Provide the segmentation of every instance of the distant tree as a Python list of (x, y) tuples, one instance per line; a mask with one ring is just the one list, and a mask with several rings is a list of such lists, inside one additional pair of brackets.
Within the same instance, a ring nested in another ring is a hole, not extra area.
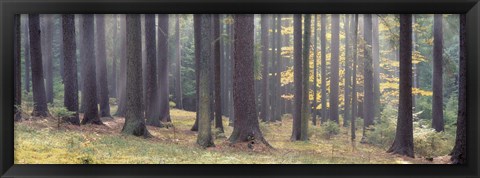
[(127, 48), (126, 39), (126, 19), (125, 15), (119, 15), (120, 21), (119, 35), (120, 39), (120, 63), (119, 68), (121, 72), (119, 74), (119, 78), (118, 76), (119, 81), (117, 82), (118, 86), (117, 86), (119, 98), (118, 96), (118, 106), (117, 111), (115, 114), (116, 116), (123, 117), (125, 116), (126, 108), (126, 99), (127, 101), (126, 94), (126, 68), (127, 64), (126, 53)]
[(372, 15), (372, 51), (373, 73), (373, 79), (374, 107), (374, 118), (380, 118), (381, 109), (380, 100), (381, 95), (380, 88), (380, 49), (379, 36), (380, 38), (379, 31), (379, 26), (378, 15)]
[(262, 53), (262, 68), (263, 66), (262, 73), (262, 98), (261, 100), (262, 104), (261, 108), (260, 117), (263, 122), (266, 122), (271, 119), (269, 119), (269, 104), (270, 106), (269, 99), (269, 85), (268, 74), (269, 76), (268, 67), (268, 53), (269, 49), (268, 36), (268, 30), (269, 26), (268, 19), (269, 19), (267, 14), (261, 14), (261, 41), (262, 47), (261, 45)]
[(331, 17), (332, 21), (331, 34), (332, 32), (331, 43), (331, 69), (330, 92), (330, 119), (338, 124), (339, 124), (339, 115), (338, 111), (339, 99), (339, 52), (340, 48), (339, 43), (339, 35), (340, 27), (339, 14), (332, 14)]
[(43, 57), (43, 61), (44, 71), (43, 69), (45, 79), (45, 83), (46, 97), (47, 103), (53, 103), (54, 94), (53, 89), (53, 50), (52, 52), (53, 46), (53, 22), (52, 15), (47, 14), (41, 16), (43, 20), (42, 21), (43, 31), (42, 36), (43, 34), (42, 45), (42, 53), (44, 53)]
[[(191, 129), (191, 131), (198, 131), (199, 111), (199, 105), (200, 107), (199, 100), (199, 85), (200, 69), (200, 65), (201, 49), (200, 45), (195, 45), (195, 62), (196, 82), (196, 118), (194, 124)], [(196, 44), (200, 44), (201, 36), (201, 32), (200, 27), (201, 29), (200, 15), (195, 13), (194, 18), (194, 23), (193, 21), (194, 27), (194, 43)]]
[(25, 91), (28, 93), (30, 92), (30, 88), (31, 76), (30, 71), (31, 73), (30, 60), (30, 53), (29, 38), (28, 15), (24, 15), (22, 19), (24, 19), (23, 25), (24, 47), (25, 69), (24, 68), (25, 74), (24, 72), (25, 78), (24, 82), (25, 87)]
[(222, 134), (224, 131), (222, 120), (222, 98), (221, 92), (222, 94), (221, 85), (221, 64), (220, 37), (220, 21), (219, 14), (214, 14), (213, 21), (213, 33), (214, 39), (213, 37), (214, 45), (214, 57), (215, 84), (215, 128), (219, 130)]
[(276, 32), (275, 39), (276, 37), (275, 43), (276, 41), (276, 66), (275, 73), (276, 71), (275, 80), (275, 97), (277, 102), (275, 111), (275, 115), (274, 117), (276, 121), (281, 121), (282, 108), (284, 107), (284, 100), (281, 98), (282, 94), (281, 77), (282, 67), (285, 65), (281, 62), (283, 61), (281, 54), (282, 42), (281, 33), (282, 35), (282, 19), (281, 14), (277, 14)]
[(364, 48), (364, 84), (363, 91), (364, 89), (363, 110), (364, 122), (363, 133), (361, 142), (364, 143), (366, 142), (366, 129), (371, 125), (373, 125), (374, 115), (374, 110), (376, 106), (374, 104), (373, 75), (372, 52), (372, 14), (366, 14), (362, 17), (364, 17), (364, 39), (365, 43)]
[(414, 153), (413, 148), (414, 148), (413, 139), (413, 126), (412, 103), (412, 20), (411, 22), (412, 16), (411, 14), (400, 14), (400, 81), (399, 85), (400, 90), (398, 116), (397, 124), (396, 133), (394, 141), (392, 145), (387, 152), (406, 156), (410, 157), (414, 157)]
[(278, 99), (276, 95), (277, 91), (276, 75), (277, 71), (277, 64), (276, 64), (278, 60), (276, 54), (278, 53), (276, 40), (277, 40), (276, 31), (276, 15), (272, 15), (271, 20), (271, 50), (270, 60), (271, 64), (270, 71), (271, 74), (267, 75), (267, 76), (271, 82), (270, 83), (270, 88), (269, 86), (270, 92), (269, 91), (270, 98), (269, 96), (270, 102), (269, 110), (270, 114), (270, 122), (274, 122), (277, 118), (277, 99)]
[(311, 15), (309, 14), (305, 14), (304, 21), (304, 27), (303, 50), (302, 55), (303, 59), (302, 68), (303, 68), (302, 75), (302, 102), (301, 133), (301, 137), (300, 139), (304, 141), (308, 140), (308, 121), (310, 118), (310, 109), (311, 105), (309, 101), (309, 93), (310, 89), (309, 82), (310, 69), (309, 62), (310, 54), (309, 56), (310, 46), (311, 21)]
[(357, 100), (358, 102), (357, 94), (357, 90), (356, 86), (357, 84), (356, 80), (357, 76), (357, 58), (358, 54), (357, 52), (358, 26), (358, 14), (354, 14), (354, 21), (355, 22), (351, 23), (353, 30), (354, 28), (353, 41), (353, 49), (352, 53), (353, 57), (352, 80), (352, 111), (350, 117), (351, 115), (351, 139), (353, 142), (356, 138), (356, 133), (355, 135), (356, 130), (356, 126), (355, 126), (357, 114)]
[(268, 146), (270, 146), (264, 138), (259, 126), (257, 114), (255, 110), (255, 106), (254, 91), (254, 55), (254, 14), (236, 14), (235, 17), (234, 30), (235, 28), (234, 37), (234, 64), (233, 87), (234, 104), (236, 121), (234, 121), (234, 129), (229, 139), (232, 143), (243, 142), (263, 143)]
[(293, 119), (292, 132), (291, 141), (300, 140), (301, 136), (301, 118), (302, 106), (301, 102), (302, 98), (302, 45), (302, 25), (301, 23), (302, 19), (301, 14), (295, 14), (293, 19), (294, 23), (294, 40), (293, 38), (294, 44), (293, 43), (294, 50), (294, 54), (293, 58), (294, 62), (294, 85), (295, 89), (294, 98), (294, 106)]
[(20, 25), (21, 27), (20, 15), (14, 15), (14, 68), (14, 106), (14, 121), (17, 121), (21, 120), (21, 114), (20, 110), (16, 107), (21, 107), (21, 98), (22, 94), (21, 83), (21, 30)]
[(466, 122), (467, 96), (466, 92), (467, 80), (466, 81), (467, 75), (467, 54), (466, 41), (467, 37), (466, 28), (466, 14), (460, 14), (460, 48), (459, 71), (458, 96), (458, 108), (456, 136), (455, 145), (452, 151), (451, 155), (451, 159), (453, 164), (466, 164), (467, 159), (466, 144), (467, 141), (466, 136), (466, 129), (467, 125)]
[(97, 102), (96, 71), (94, 45), (94, 18), (93, 14), (83, 14), (83, 24), (82, 26), (84, 35), (82, 41), (84, 45), (85, 52), (84, 65), (84, 93), (85, 96), (83, 102), (85, 102), (84, 115), (83, 119), (80, 124), (103, 124), (99, 117)]
[(30, 47), (31, 56), (32, 80), (33, 97), (34, 103), (34, 107), (32, 112), (32, 116), (37, 117), (46, 117), (50, 115), (47, 106), (45, 87), (45, 84), (43, 74), (43, 66), (42, 57), (40, 29), (40, 19), (38, 14), (29, 14), (29, 25)]
[(113, 43), (112, 62), (112, 69), (111, 78), (109, 82), (110, 86), (111, 86), (110, 89), (109, 93), (110, 95), (111, 96), (118, 99), (117, 90), (118, 89), (117, 86), (117, 63), (119, 50), (118, 49), (118, 42), (119, 44), (118, 37), (118, 15), (114, 15), (112, 16), (113, 24), (113, 29), (114, 27), (113, 34)]
[(75, 114), (67, 119), (68, 122), (72, 124), (79, 125), (80, 121), (78, 114), (78, 96), (77, 61), (76, 57), (75, 28), (75, 22), (73, 14), (63, 14), (62, 17), (63, 42), (64, 60), (65, 69), (64, 78), (64, 104), (67, 109), (68, 110), (75, 113)]
[(209, 81), (210, 79), (210, 74), (209, 65), (211, 65), (212, 51), (212, 34), (211, 36), (212, 28), (212, 14), (200, 14), (200, 30), (201, 38), (199, 44), (200, 48), (199, 75), (199, 110), (198, 129), (197, 144), (203, 147), (210, 147), (214, 146), (211, 131), (210, 115), (211, 105), (209, 104), (211, 99), (209, 93), (211, 89)]
[(433, 34), (434, 32), (433, 45), (433, 73), (432, 78), (433, 76), (432, 85), (433, 92), (432, 103), (432, 126), (437, 132), (444, 131), (443, 105), (443, 55), (443, 25), (442, 14), (435, 14), (434, 17)]
[(169, 32), (168, 30), (169, 26), (168, 22), (169, 18), (169, 14), (158, 14), (158, 30), (157, 35), (158, 39), (157, 43), (158, 49), (157, 57), (158, 63), (158, 78), (159, 102), (158, 100), (159, 106), (159, 113), (160, 121), (167, 122), (171, 121), (170, 115), (169, 96), (169, 83), (168, 76), (169, 72), (168, 63), (168, 36)]
[(109, 96), (108, 85), (107, 74), (106, 55), (105, 40), (106, 42), (105, 33), (105, 14), (95, 14), (96, 26), (96, 58), (97, 62), (96, 71), (98, 73), (97, 77), (97, 81), (98, 87), (97, 87), (99, 98), (98, 96), (100, 108), (100, 117), (111, 117), (110, 113)]
[(321, 121), (322, 123), (326, 121), (327, 119), (327, 97), (326, 74), (327, 76), (326, 69), (326, 25), (327, 17), (324, 13), (321, 16), (321, 35), (320, 39), (321, 43), (321, 104), (322, 108), (321, 113)]
[(126, 33), (127, 55), (127, 76), (126, 87), (127, 102), (125, 121), (122, 131), (123, 134), (147, 137), (152, 137), (146, 127), (145, 123), (143, 103), (142, 69), (141, 56), (141, 23), (140, 14), (126, 14)]
[(176, 52), (176, 67), (174, 76), (175, 80), (175, 98), (176, 108), (181, 109), (183, 109), (183, 95), (182, 88), (181, 71), (181, 67), (182, 63), (181, 54), (180, 34), (180, 27), (179, 23), (180, 19), (180, 17), (177, 13), (176, 17), (175, 30), (175, 36)]
[(345, 19), (344, 28), (346, 36), (345, 39), (345, 69), (344, 67), (345, 72), (344, 81), (345, 79), (344, 96), (344, 116), (343, 125), (344, 127), (348, 127), (349, 122), (348, 121), (350, 118), (350, 103), (351, 99), (350, 92), (351, 94), (350, 87), (351, 78), (350, 73), (350, 54), (349, 39), (351, 38), (349, 26), (350, 21), (349, 14), (345, 15)]

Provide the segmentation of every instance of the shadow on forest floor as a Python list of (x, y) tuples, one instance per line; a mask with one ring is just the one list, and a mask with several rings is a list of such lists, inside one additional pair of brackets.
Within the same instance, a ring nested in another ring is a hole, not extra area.
[[(195, 113), (186, 111), (173, 109), (171, 115), (175, 128), (164, 128), (148, 127), (154, 138), (146, 139), (120, 134), (125, 118), (115, 117), (111, 119), (102, 119), (106, 125), (87, 125), (83, 126), (63, 125), (58, 129), (56, 120), (50, 118), (25, 120), (15, 124), (15, 149), (14, 156), (15, 164), (165, 164), (200, 164), (204, 163), (219, 164), (442, 164), (449, 163), (449, 156), (437, 157), (432, 162), (419, 157), (415, 159), (389, 154), (382, 148), (366, 144), (352, 143), (347, 128), (341, 128), (339, 134), (329, 139), (323, 138), (316, 133), (320, 126), (309, 126), (312, 131), (309, 142), (300, 141), (294, 142), (290, 141), (292, 118), (287, 116), (281, 122), (267, 123), (261, 123), (261, 128), (267, 141), (275, 148), (274, 150), (261, 148), (245, 149), (230, 146), (227, 137), (215, 138), (216, 147), (204, 149), (196, 145), (196, 132), (189, 131), (195, 119)], [(224, 118), (225, 136), (229, 137), (233, 127), (228, 126), (228, 118)], [(357, 135), (362, 135), (359, 129)]]

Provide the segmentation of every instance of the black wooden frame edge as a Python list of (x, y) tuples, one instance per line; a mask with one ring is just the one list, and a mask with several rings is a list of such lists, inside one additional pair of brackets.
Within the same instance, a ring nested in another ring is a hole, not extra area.
[[(65, 1), (53, 0), (40, 0), (36, 1), (28, 0), (2, 0), (0, 4), (1, 19), (0, 24), (0, 87), (0, 148), (1, 154), (0, 173), (5, 177), (45, 177), (79, 175), (93, 177), (98, 176), (105, 177), (118, 176), (122, 177), (131, 176), (151, 177), (160, 173), (167, 177), (197, 177), (205, 175), (214, 176), (223, 176), (232, 175), (272, 177), (272, 175), (287, 177), (305, 177), (309, 175), (334, 177), (349, 176), (378, 176), (390, 177), (394, 175), (427, 177), (432, 175), (455, 177), (478, 177), (480, 169), (478, 151), (480, 144), (478, 134), (479, 122), (475, 119), (469, 119), (468, 126), (468, 142), (477, 144), (468, 144), (469, 156), (468, 164), (463, 166), (451, 165), (298, 165), (154, 165), (13, 165), (13, 119), (13, 109), (7, 109), (13, 107), (13, 64), (12, 60), (13, 52), (13, 14), (24, 13), (170, 13), (305, 13), (467, 13), (467, 20), (468, 68), (467, 73), (468, 79), (467, 92), (468, 98), (467, 103), (469, 107), (467, 114), (469, 118), (478, 118), (479, 107), (478, 102), (478, 82), (480, 78), (477, 71), (480, 67), (478, 63), (479, 56), (480, 4), (477, 0), (443, 0), (439, 1), (427, 0), (409, 0), (403, 1), (395, 0), (387, 2), (379, 0), (349, 0), (329, 1), (313, 0), (308, 3), (304, 0), (299, 1), (279, 0), (281, 1), (265, 0), (257, 2), (246, 2), (242, 3), (238, 0), (219, 1), (215, 0), (205, 0), (201, 2), (193, 0), (184, 0), (173, 2), (154, 0), (144, 0), (140, 2), (129, 0), (121, 0), (117, 2), (110, 0), (85, 1), (69, 0)], [(271, 6), (267, 10), (266, 5)], [(229, 8), (219, 8), (229, 6)]]

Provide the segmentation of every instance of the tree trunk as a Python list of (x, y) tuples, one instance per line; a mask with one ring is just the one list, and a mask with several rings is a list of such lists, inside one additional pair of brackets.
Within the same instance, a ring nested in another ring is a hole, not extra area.
[(176, 108), (181, 109), (183, 109), (183, 94), (182, 89), (181, 70), (181, 53), (180, 36), (180, 32), (179, 21), (180, 19), (178, 14), (177, 13), (175, 28), (175, 38), (177, 47), (176, 50), (176, 61), (175, 80), (175, 96)]
[(42, 57), (40, 29), (40, 19), (38, 14), (29, 14), (29, 25), (30, 47), (31, 57), (32, 79), (32, 87), (33, 93), (34, 107), (32, 112), (32, 116), (37, 117), (46, 117), (50, 115), (48, 111), (46, 97), (43, 67)]
[(434, 14), (434, 26), (433, 63), (433, 74), (432, 87), (433, 91), (432, 102), (432, 126), (437, 132), (444, 131), (443, 105), (443, 56), (442, 57), (443, 51), (443, 25), (442, 14)]
[(270, 120), (269, 116), (269, 112), (268, 108), (269, 104), (269, 85), (268, 74), (269, 76), (268, 67), (268, 53), (269, 49), (268, 36), (268, 30), (269, 26), (268, 19), (268, 15), (262, 13), (261, 18), (261, 40), (262, 48), (261, 46), (262, 52), (262, 62), (263, 66), (262, 73), (262, 105), (260, 115), (261, 113), (260, 117), (263, 122), (266, 122)]
[(310, 71), (309, 62), (310, 41), (311, 25), (311, 15), (309, 14), (305, 14), (304, 21), (304, 27), (303, 50), (302, 54), (303, 58), (302, 69), (303, 67), (302, 76), (302, 101), (301, 134), (301, 140), (305, 141), (308, 140), (308, 121), (310, 117), (310, 111), (309, 92), (310, 88), (309, 83), (309, 75)]
[(413, 127), (412, 104), (412, 35), (412, 20), (411, 22), (412, 14), (401, 14), (400, 17), (400, 87), (398, 116), (396, 133), (394, 141), (391, 147), (387, 152), (397, 154), (408, 156), (408, 157), (414, 157), (413, 147), (414, 149), (413, 140)]
[(326, 72), (326, 35), (327, 17), (324, 13), (321, 16), (321, 35), (320, 39), (321, 43), (321, 122), (324, 123), (327, 119), (327, 99)]
[(339, 33), (340, 29), (339, 25), (340, 23), (338, 14), (333, 14), (331, 15), (332, 21), (332, 34), (331, 41), (332, 39), (331, 48), (332, 51), (331, 56), (332, 54), (331, 63), (331, 70), (330, 91), (330, 119), (338, 124), (339, 124), (339, 115), (338, 111), (339, 99), (339, 64)]
[(374, 107), (374, 118), (380, 119), (381, 110), (380, 95), (381, 97), (380, 88), (380, 57), (379, 36), (379, 28), (378, 15), (372, 15), (372, 50), (373, 72), (373, 79)]
[[(201, 50), (200, 45), (195, 45), (195, 58), (196, 86), (196, 117), (195, 122), (191, 129), (191, 131), (198, 131), (199, 111), (200, 104), (199, 103), (199, 86), (200, 68), (200, 64)], [(200, 27), (201, 29), (200, 15), (195, 14), (194, 17), (194, 43), (196, 44), (200, 44), (201, 36), (201, 32)]]
[(210, 72), (209, 67), (211, 62), (212, 54), (212, 50), (211, 46), (212, 40), (212, 20), (212, 14), (201, 14), (199, 18), (200, 24), (200, 31), (201, 37), (199, 45), (200, 49), (199, 70), (199, 110), (198, 129), (197, 144), (205, 148), (215, 146), (212, 139), (210, 118), (211, 110), (210, 100), (212, 99), (210, 96)]
[(213, 21), (213, 26), (214, 32), (213, 30), (214, 42), (214, 55), (215, 63), (214, 61), (215, 69), (215, 127), (219, 132), (224, 133), (224, 130), (222, 120), (222, 103), (221, 92), (222, 94), (221, 85), (221, 73), (220, 44), (220, 19), (218, 14), (215, 14), (213, 18), (214, 22)]
[(142, 75), (141, 46), (141, 20), (139, 14), (126, 14), (126, 33), (127, 55), (127, 70), (126, 93), (127, 97), (125, 119), (125, 123), (122, 130), (122, 134), (148, 137), (152, 137), (146, 127), (144, 118), (143, 97)]
[(350, 54), (349, 39), (351, 38), (349, 26), (350, 20), (349, 15), (345, 15), (345, 21), (344, 28), (346, 36), (345, 41), (345, 75), (344, 80), (345, 78), (344, 95), (344, 110), (343, 125), (344, 127), (348, 127), (349, 122), (348, 121), (350, 118), (350, 103), (351, 99), (350, 92), (350, 83), (351, 79), (350, 72)]
[(292, 132), (291, 141), (300, 140), (301, 136), (301, 127), (302, 99), (302, 42), (302, 18), (300, 14), (295, 14), (294, 17), (294, 46), (293, 44), (294, 50), (294, 85), (295, 89), (294, 100), (294, 106)]
[(85, 105), (84, 112), (84, 116), (81, 124), (103, 124), (99, 117), (97, 102), (97, 97), (96, 74), (94, 44), (94, 18), (93, 14), (84, 14), (83, 17), (83, 24), (82, 26), (84, 34), (84, 38), (81, 40), (84, 45), (85, 52), (84, 69), (84, 98)]
[(158, 14), (158, 31), (157, 33), (158, 41), (157, 40), (158, 45), (158, 76), (159, 102), (158, 100), (159, 108), (159, 117), (161, 122), (170, 122), (171, 120), (170, 116), (169, 95), (169, 83), (168, 76), (169, 72), (168, 57), (167, 59), (168, 53), (168, 33), (169, 33), (168, 29), (169, 25), (168, 23), (169, 15), (167, 14)]
[(76, 57), (75, 28), (75, 22), (73, 14), (63, 14), (62, 17), (63, 42), (64, 60), (64, 71), (66, 71), (64, 74), (64, 104), (67, 110), (75, 113), (73, 116), (66, 118), (69, 123), (76, 125), (80, 125), (80, 120), (78, 114), (78, 96), (77, 61)]
[(284, 105), (283, 99), (281, 98), (282, 94), (281, 77), (282, 67), (284, 64), (282, 63), (281, 50), (281, 35), (282, 31), (281, 20), (282, 22), (281, 14), (277, 14), (277, 18), (276, 29), (277, 27), (276, 34), (276, 65), (275, 86), (275, 96), (276, 100), (275, 117), (274, 117), (276, 121), (281, 121), (282, 111), (282, 109)]
[(313, 42), (314, 46), (313, 57), (313, 74), (314, 78), (313, 83), (313, 99), (312, 110), (313, 108), (312, 117), (312, 124), (316, 126), (317, 120), (316, 110), (317, 104), (317, 62), (317, 27), (318, 23), (317, 19), (317, 15), (314, 15), (314, 35)]
[(249, 142), (250, 147), (254, 144), (261, 143), (270, 146), (264, 138), (259, 126), (257, 114), (255, 110), (254, 80), (254, 73), (253, 69), (254, 61), (254, 14), (236, 14), (235, 17), (234, 30), (235, 28), (234, 37), (234, 61), (233, 90), (235, 114), (236, 121), (234, 123), (234, 129), (229, 139), (232, 143), (243, 142)]
[(276, 15), (271, 15), (272, 26), (271, 31), (272, 29), (271, 42), (271, 50), (272, 48), (271, 55), (271, 64), (270, 71), (271, 75), (268, 75), (270, 82), (270, 104), (269, 109), (270, 107), (270, 122), (274, 122), (277, 118), (277, 113), (276, 115), (277, 109), (277, 96), (276, 98), (277, 87), (276, 80), (277, 64), (276, 64), (278, 60), (276, 57), (277, 57), (276, 52), (277, 54), (276, 47)]
[(466, 113), (467, 105), (466, 100), (467, 102), (467, 92), (466, 88), (467, 84), (467, 54), (466, 41), (467, 37), (466, 28), (466, 14), (460, 14), (460, 51), (459, 68), (458, 101), (458, 108), (457, 125), (455, 145), (452, 151), (451, 155), (452, 155), (451, 159), (453, 164), (466, 164), (467, 159), (466, 144), (467, 139), (466, 138), (466, 126), (467, 128), (466, 121), (467, 117)]
[(127, 75), (126, 77), (127, 63), (126, 52), (127, 48), (126, 37), (126, 16), (124, 15), (120, 15), (120, 30), (119, 28), (120, 34), (119, 32), (120, 40), (120, 67), (119, 65), (120, 70), (119, 79), (117, 89), (118, 87), (118, 93), (119, 97), (118, 103), (118, 107), (117, 111), (115, 115), (120, 117), (124, 117), (125, 116), (127, 100), (126, 95), (126, 83)]
[(145, 65), (146, 69), (146, 73), (145, 77), (146, 81), (146, 96), (145, 98), (146, 102), (145, 109), (146, 125), (157, 126), (155, 127), (160, 127), (161, 125), (159, 117), (157, 110), (158, 106), (157, 101), (158, 101), (157, 80), (157, 70), (156, 72), (157, 64), (156, 54), (155, 25), (155, 14), (145, 14), (145, 30), (146, 56), (146, 63)]
[(357, 100), (358, 102), (356, 86), (357, 84), (357, 74), (356, 76), (357, 70), (357, 58), (358, 54), (357, 51), (358, 25), (358, 14), (354, 14), (354, 21), (352, 24), (352, 28), (354, 28), (353, 43), (353, 62), (352, 77), (353, 75), (352, 82), (352, 102), (351, 123), (351, 139), (353, 142), (356, 138), (356, 130), (355, 121), (357, 117)]
[(115, 98), (118, 99), (117, 90), (117, 69), (118, 49), (118, 35), (117, 15), (113, 15), (112, 17), (113, 19), (113, 29), (114, 27), (113, 36), (113, 43), (112, 62), (112, 70), (110, 82), (110, 90), (109, 92), (110, 96)]
[(364, 51), (364, 98), (363, 103), (364, 104), (363, 109), (364, 122), (363, 133), (361, 142), (366, 144), (367, 139), (365, 133), (367, 128), (373, 124), (375, 104), (374, 101), (373, 78), (372, 50), (372, 14), (364, 14), (364, 38), (365, 42)]
[(100, 113), (100, 117), (111, 117), (110, 113), (109, 96), (108, 90), (107, 69), (106, 62), (105, 33), (105, 15), (101, 14), (97, 14), (95, 18), (96, 22), (96, 34), (97, 32), (96, 39), (97, 44), (96, 46), (97, 50), (96, 51), (97, 66), (96, 71), (98, 73), (97, 78), (98, 89), (99, 97)]
[(20, 19), (21, 19), (19, 14), (15, 15), (14, 16), (14, 68), (14, 93), (15, 91), (14, 98), (14, 121), (18, 121), (21, 120), (21, 113), (19, 109), (17, 108), (21, 106), (21, 98), (22, 94), (21, 83), (21, 27), (21, 23)]
[(42, 56), (45, 58), (43, 59), (45, 71), (44, 69), (45, 82), (46, 96), (47, 103), (53, 103), (54, 94), (53, 91), (53, 56), (52, 52), (53, 42), (53, 30), (52, 25), (53, 27), (52, 15), (46, 14), (48, 15), (42, 15), (43, 22), (44, 28), (44, 33), (41, 34), (44, 35), (44, 39), (45, 39), (43, 43), (45, 44), (43, 52), (46, 54)]
[(23, 17), (24, 21), (23, 29), (24, 37), (24, 50), (25, 66), (25, 70), (24, 68), (25, 74), (25, 81), (24, 79), (25, 90), (28, 94), (30, 91), (31, 73), (30, 75), (31, 70), (30, 63), (30, 58), (29, 33), (28, 22), (29, 24), (28, 15), (24, 15)]

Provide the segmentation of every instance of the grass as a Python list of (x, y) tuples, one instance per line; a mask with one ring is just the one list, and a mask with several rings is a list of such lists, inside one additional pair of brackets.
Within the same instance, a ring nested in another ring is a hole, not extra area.
[[(416, 163), (425, 164), (434, 163), (421, 158), (412, 159), (386, 153), (384, 148), (371, 145), (358, 143), (359, 138), (353, 144), (350, 140), (349, 128), (340, 127), (339, 134), (328, 139), (321, 135), (321, 130), (320, 126), (309, 125), (310, 133), (310, 140), (293, 142), (289, 141), (292, 125), (292, 117), (286, 116), (281, 122), (269, 123), (261, 123), (261, 128), (267, 140), (275, 149), (243, 149), (229, 145), (227, 138), (219, 138), (215, 140), (216, 147), (204, 149), (196, 145), (196, 132), (189, 131), (194, 121), (195, 113), (181, 110), (171, 109), (171, 115), (175, 128), (160, 128), (148, 127), (154, 138), (146, 139), (120, 134), (124, 119), (116, 117), (112, 120), (104, 120), (105, 126), (86, 125), (82, 126), (62, 125), (59, 129), (54, 118), (24, 120), (15, 124), (15, 150), (14, 154), (15, 164), (201, 164), (205, 163), (222, 164), (389, 164)], [(229, 136), (233, 129), (228, 124), (228, 118), (224, 118), (225, 136)], [(362, 136), (359, 128), (357, 135)]]

